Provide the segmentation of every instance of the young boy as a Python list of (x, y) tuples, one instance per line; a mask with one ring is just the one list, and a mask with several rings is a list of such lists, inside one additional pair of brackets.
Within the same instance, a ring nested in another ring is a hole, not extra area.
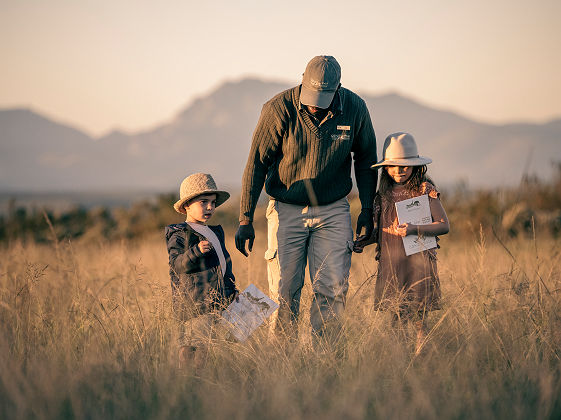
[(168, 251), (172, 294), (172, 304), (174, 312), (181, 324), (180, 332), (179, 365), (184, 366), (192, 360), (200, 367), (205, 361), (207, 349), (207, 342), (212, 333), (218, 317), (218, 310), (235, 297), (237, 293), (230, 256), (225, 247), (224, 232), (220, 225), (210, 226), (206, 224), (218, 206), (225, 202), (230, 196), (228, 192), (218, 190), (211, 174), (196, 173), (184, 179), (180, 188), (180, 199), (173, 205), (176, 211), (186, 215), (186, 222), (167, 226), (165, 231)]

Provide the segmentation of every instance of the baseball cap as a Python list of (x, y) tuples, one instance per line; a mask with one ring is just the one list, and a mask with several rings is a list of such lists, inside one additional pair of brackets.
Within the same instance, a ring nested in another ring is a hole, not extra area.
[(315, 57), (309, 62), (303, 75), (302, 86), (300, 96), (300, 101), (303, 105), (307, 105), (322, 108), (328, 108), (340, 84), (341, 70), (340, 65), (334, 57), (321, 55)]

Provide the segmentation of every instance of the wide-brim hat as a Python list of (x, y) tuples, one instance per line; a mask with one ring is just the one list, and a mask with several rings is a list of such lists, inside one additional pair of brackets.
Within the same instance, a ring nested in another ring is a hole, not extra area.
[(340, 84), (341, 72), (340, 65), (333, 56), (315, 56), (308, 64), (303, 75), (302, 84), (300, 94), (300, 100), (301, 104), (325, 109), (329, 107)]
[(428, 164), (433, 160), (427, 157), (419, 156), (417, 146), (414, 138), (410, 133), (398, 132), (389, 135), (385, 140), (383, 150), (383, 159), (370, 167), (372, 168), (376, 168), (384, 166), (420, 166)]
[(210, 174), (196, 173), (185, 178), (182, 182), (180, 188), (180, 198), (174, 205), (174, 209), (181, 214), (186, 214), (184, 206), (188, 201), (200, 195), (209, 194), (216, 194), (216, 207), (224, 203), (230, 196), (228, 192), (217, 189), (216, 183)]

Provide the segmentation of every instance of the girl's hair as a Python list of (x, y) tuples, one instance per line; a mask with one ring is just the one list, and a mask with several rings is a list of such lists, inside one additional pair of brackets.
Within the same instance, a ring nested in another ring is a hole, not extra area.
[[(404, 185), (406, 189), (412, 192), (419, 192), (422, 183), (426, 181), (431, 182), (429, 183), (434, 184), (432, 180), (426, 175), (427, 171), (427, 165), (422, 165), (420, 166), (413, 166), (413, 170), (411, 175)], [(378, 192), (380, 195), (384, 195), (390, 191), (394, 187), (395, 183), (389, 175), (383, 166), (381, 175)]]

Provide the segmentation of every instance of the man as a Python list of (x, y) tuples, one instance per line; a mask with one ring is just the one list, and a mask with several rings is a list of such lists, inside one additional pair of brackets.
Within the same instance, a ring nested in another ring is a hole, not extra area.
[(267, 210), (268, 228), (268, 249), (265, 256), (268, 262), (268, 278), (271, 297), (280, 301), (276, 326), (289, 334), (296, 331), (301, 293), (307, 259), (314, 296), (310, 314), (313, 331), (319, 335), (343, 313), (350, 267), (353, 239), (348, 201), (346, 197), (352, 189), (351, 168), (352, 156), (362, 209), (357, 224), (357, 236), (370, 237), (373, 229), (372, 208), (378, 174), (369, 167), (377, 162), (375, 134), (365, 102), (358, 95), (340, 86), (341, 68), (333, 56), (316, 56), (309, 62), (303, 75), (302, 84), (280, 93), (265, 104), (253, 136), (251, 148), (243, 177), (240, 210), (240, 225), (235, 239), (237, 249), (247, 257), (246, 244), (251, 252), (255, 236), (252, 224), (255, 207), (264, 184), (270, 199)]

